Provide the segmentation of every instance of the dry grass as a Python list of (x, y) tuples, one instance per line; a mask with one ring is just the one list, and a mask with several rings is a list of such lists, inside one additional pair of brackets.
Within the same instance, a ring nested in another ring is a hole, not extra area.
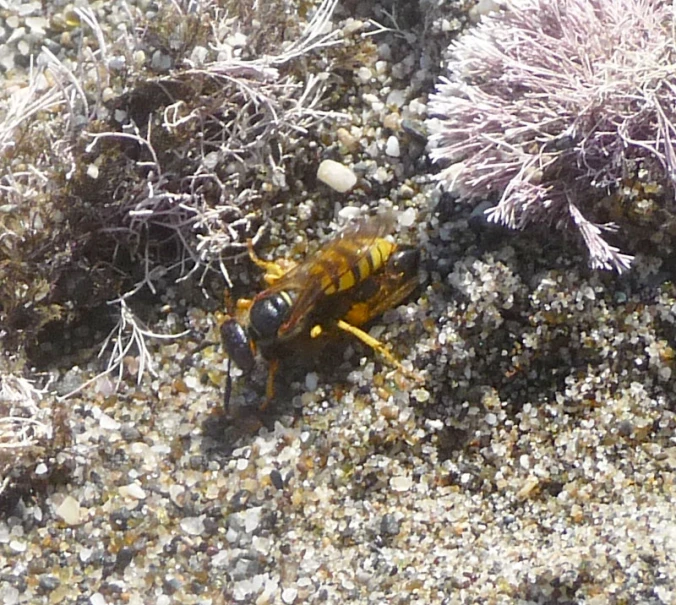
[[(58, 59), (45, 47), (25, 86), (15, 86), (11, 95), (0, 101), (0, 295), (0, 340), (11, 351), (30, 345), (48, 322), (77, 320), (83, 309), (122, 299), (118, 326), (113, 330), (111, 367), (119, 368), (120, 352), (135, 346), (142, 359), (146, 359), (144, 339), (153, 335), (134, 320), (133, 294), (147, 289), (154, 293), (171, 281), (194, 279), (201, 285), (207, 276), (219, 274), (231, 286), (230, 267), (246, 250), (247, 239), (259, 240), (266, 226), (262, 207), (271, 208), (292, 189), (307, 160), (307, 148), (317, 136), (316, 129), (322, 122), (342, 117), (322, 107), (332, 83), (329, 49), (342, 43), (342, 33), (330, 23), (338, 0), (324, 0), (309, 10), (307, 23), (290, 13), (282, 0), (269, 3), (206, 3), (198, 15), (190, 10), (190, 3), (178, 1), (162, 6), (156, 20), (145, 22), (142, 14), (130, 11), (126, 29), (119, 30), (117, 40), (108, 40), (92, 9), (74, 9), (72, 36), (78, 35), (83, 47), (77, 62)], [(88, 288), (74, 288), (69, 277), (75, 268), (88, 279)]]
[(4, 373), (0, 378), (0, 496), (12, 481), (12, 471), (17, 469), (22, 461), (27, 458), (37, 462), (40, 452), (52, 441), (54, 434), (51, 409), (39, 406), (43, 393), (30, 382), (19, 376)]

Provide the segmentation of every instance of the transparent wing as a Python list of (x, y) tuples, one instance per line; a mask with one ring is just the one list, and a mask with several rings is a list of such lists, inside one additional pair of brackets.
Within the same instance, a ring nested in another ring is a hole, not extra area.
[(260, 296), (266, 296), (272, 292), (289, 291), (297, 294), (289, 318), (280, 329), (279, 337), (291, 333), (313, 309), (319, 298), (326, 295), (327, 288), (340, 282), (340, 278), (346, 273), (352, 271), (357, 264), (369, 251), (377, 240), (392, 232), (396, 219), (391, 212), (368, 218), (349, 225), (323, 246), (319, 251), (284, 275)]

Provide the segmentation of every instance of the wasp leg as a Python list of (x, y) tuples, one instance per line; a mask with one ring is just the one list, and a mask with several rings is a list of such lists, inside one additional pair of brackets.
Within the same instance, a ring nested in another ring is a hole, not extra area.
[[(385, 345), (359, 328), (348, 323), (343, 320), (338, 320), (335, 325), (340, 329), (352, 335), (377, 352), (392, 366), (396, 368), (404, 374), (417, 381), (421, 381), (423, 378), (416, 373), (408, 370), (402, 366), (401, 362), (392, 355)], [(315, 325), (311, 331), (311, 338), (317, 338), (323, 331), (320, 325)]]
[(247, 299), (241, 298), (237, 300), (235, 307), (238, 314), (247, 311), (251, 307), (253, 303), (253, 299)]
[(271, 285), (287, 273), (296, 264), (291, 261), (281, 261), (279, 262), (262, 260), (256, 253), (254, 249), (252, 240), (247, 241), (249, 255), (253, 263), (265, 271), (264, 280), (268, 285)]
[(268, 376), (266, 384), (266, 396), (265, 400), (260, 407), (260, 411), (265, 411), (273, 399), (275, 392), (274, 385), (276, 374), (278, 370), (279, 366), (279, 359), (274, 359), (269, 362)]

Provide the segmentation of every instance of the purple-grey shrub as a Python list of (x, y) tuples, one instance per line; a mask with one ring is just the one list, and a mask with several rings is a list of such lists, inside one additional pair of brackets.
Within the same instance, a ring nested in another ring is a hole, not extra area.
[(431, 159), (447, 164), (440, 176), (447, 186), (472, 199), (500, 195), (499, 204), (489, 212), (489, 219), (516, 228), (543, 221), (562, 227), (574, 227), (583, 235), (593, 267), (624, 271), (633, 259), (605, 241), (602, 233), (616, 228), (611, 224), (595, 224), (585, 216), (600, 197), (617, 189), (623, 177), (636, 172), (637, 167), (647, 169), (651, 179), (672, 187), (676, 178), (676, 71), (675, 6), (663, 0), (512, 0), (503, 12), (491, 14), (459, 38), (449, 50), (448, 78), (443, 78), (429, 102)]

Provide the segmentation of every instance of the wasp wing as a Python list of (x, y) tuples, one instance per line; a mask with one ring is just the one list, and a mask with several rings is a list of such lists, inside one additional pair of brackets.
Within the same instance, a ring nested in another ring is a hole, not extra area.
[[(295, 297), (288, 320), (281, 327), (278, 335), (282, 337), (289, 336), (301, 325), (303, 320), (312, 310), (320, 297), (326, 296), (349, 289), (342, 285), (341, 278), (354, 270), (359, 261), (368, 254), (377, 240), (392, 232), (395, 222), (394, 213), (385, 213), (368, 218), (349, 225), (328, 242), (314, 255), (292, 269), (271, 286), (265, 293), (284, 291), (289, 292)], [(351, 285), (357, 285), (355, 280)]]

